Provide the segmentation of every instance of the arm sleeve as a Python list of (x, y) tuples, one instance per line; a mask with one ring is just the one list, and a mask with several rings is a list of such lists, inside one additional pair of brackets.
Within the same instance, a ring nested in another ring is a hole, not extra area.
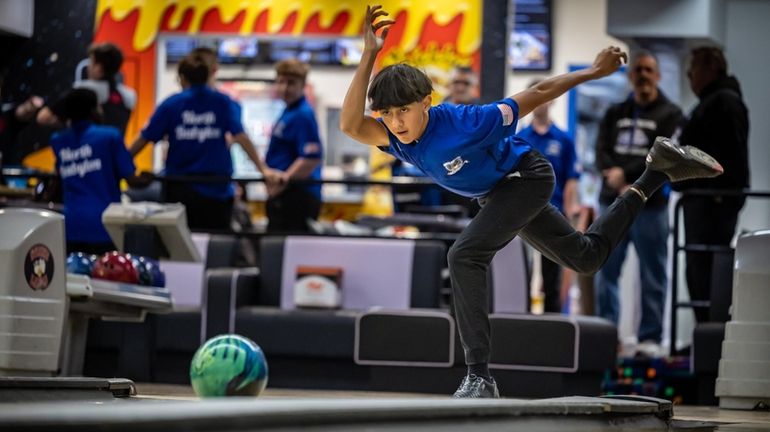
[(454, 111), (454, 116), (457, 120), (457, 128), (463, 135), (469, 135), (478, 141), (496, 142), (515, 134), (518, 122), (519, 110), (518, 104), (512, 99), (508, 98), (500, 101), (484, 105), (443, 105), (448, 109)]
[(242, 109), (241, 105), (237, 102), (233, 100), (228, 98), (229, 106), (229, 116), (228, 121), (226, 126), (228, 131), (233, 135), (237, 135), (242, 132), (244, 132), (244, 128), (241, 120), (242, 114)]
[(312, 159), (319, 159), (323, 157), (323, 152), (316, 122), (312, 116), (304, 116), (296, 118), (298, 121), (293, 125), (293, 129), (296, 131), (295, 142), (297, 153), (301, 158)]
[(140, 134), (145, 140), (152, 142), (156, 142), (164, 138), (165, 134), (170, 133), (170, 111), (167, 103), (163, 101), (157, 108)]

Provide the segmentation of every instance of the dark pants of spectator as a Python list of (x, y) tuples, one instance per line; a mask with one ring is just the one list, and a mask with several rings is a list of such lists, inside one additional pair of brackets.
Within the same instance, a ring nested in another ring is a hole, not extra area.
[(543, 293), (545, 297), (544, 302), (544, 311), (557, 313), (561, 312), (560, 292), (560, 288), (562, 269), (560, 265), (541, 254), (541, 270)]
[(166, 184), (165, 191), (166, 202), (172, 203), (177, 202), (184, 204), (186, 208), (186, 214), (189, 228), (192, 230), (231, 230), (231, 224), (233, 205), (233, 199), (221, 200), (201, 195), (189, 184), (170, 182)]
[(268, 199), (266, 206), (268, 221), (267, 231), (272, 233), (281, 232), (309, 232), (308, 219), (316, 220), (320, 214), (321, 202), (316, 196), (300, 186), (294, 185), (289, 185), (280, 195)]
[[(734, 235), (739, 213), (745, 202), (745, 198), (727, 198), (700, 197), (696, 198), (688, 198), (683, 205), (686, 244), (690, 244), (729, 246)], [(688, 252), (686, 254), (686, 276), (688, 289), (691, 300), (709, 300), (711, 295), (713, 252)], [(709, 320), (709, 308), (694, 308), (696, 318), (698, 322), (704, 322)]]

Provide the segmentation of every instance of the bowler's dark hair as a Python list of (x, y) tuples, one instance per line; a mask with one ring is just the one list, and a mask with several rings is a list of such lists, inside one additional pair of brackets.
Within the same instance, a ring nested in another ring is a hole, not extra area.
[(207, 83), (210, 75), (209, 63), (205, 57), (199, 54), (190, 54), (182, 59), (178, 66), (178, 75), (183, 78), (191, 85), (203, 85)]
[(432, 92), (432, 83), (425, 73), (415, 67), (402, 63), (384, 67), (374, 78), (369, 86), (368, 97), (371, 103), (370, 108), (375, 112), (386, 108), (403, 106), (420, 101)]
[(720, 48), (711, 46), (702, 46), (693, 49), (691, 53), (693, 62), (697, 64), (716, 71), (719, 76), (726, 76), (728, 67), (723, 51)]
[(84, 88), (75, 88), (67, 93), (64, 99), (64, 109), (66, 118), (74, 122), (86, 120), (95, 121), (99, 121), (98, 108), (98, 101), (96, 93), (92, 90)]
[(95, 63), (101, 65), (105, 76), (104, 79), (108, 81), (112, 81), (117, 73), (118, 73), (123, 62), (123, 55), (121, 50), (114, 44), (108, 42), (106, 43), (99, 43), (91, 45), (88, 50), (88, 55), (93, 57)]

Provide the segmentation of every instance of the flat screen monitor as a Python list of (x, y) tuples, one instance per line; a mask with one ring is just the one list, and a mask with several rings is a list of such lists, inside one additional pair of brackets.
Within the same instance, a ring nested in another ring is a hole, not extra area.
[(166, 62), (178, 62), (199, 45), (196, 38), (181, 37), (170, 37), (165, 40), (166, 56)]
[(307, 39), (275, 40), (269, 42), (269, 58), (272, 62), (276, 62), (288, 59), (296, 59), (312, 65), (353, 66), (359, 64), (363, 50), (363, 41), (359, 39), (323, 39), (305, 38)]
[(217, 47), (218, 61), (223, 64), (232, 63), (253, 63), (258, 54), (258, 44), (256, 38), (248, 38), (238, 37), (236, 38), (226, 38), (220, 39)]
[(335, 58), (338, 63), (345, 66), (354, 66), (360, 63), (363, 53), (363, 39), (339, 39), (335, 41)]
[(551, 0), (510, 0), (514, 7), (514, 21), (509, 43), (509, 59), (511, 66), (514, 70), (531, 71), (547, 71), (551, 69), (552, 51), (552, 27)]

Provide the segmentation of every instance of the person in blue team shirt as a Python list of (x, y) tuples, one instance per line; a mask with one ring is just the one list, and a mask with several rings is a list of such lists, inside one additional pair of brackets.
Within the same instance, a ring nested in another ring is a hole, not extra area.
[[(374, 146), (418, 167), (441, 186), (462, 195), (478, 199), (482, 208), (458, 237), (449, 251), (448, 260), (453, 290), (453, 308), (469, 371), (454, 394), (460, 398), (499, 397), (497, 386), (489, 371), (490, 350), (489, 298), (486, 281), (488, 266), (496, 252), (519, 235), (550, 259), (581, 273), (595, 273), (626, 232), (648, 197), (668, 180), (720, 175), (723, 169), (712, 157), (691, 147), (680, 147), (662, 137), (648, 154), (646, 171), (584, 234), (576, 231), (559, 211), (549, 203), (554, 187), (554, 172), (548, 161), (515, 133), (518, 119), (582, 82), (606, 76), (616, 71), (628, 56), (618, 48), (610, 47), (600, 52), (590, 68), (550, 78), (509, 98), (486, 105), (440, 105), (431, 107), (431, 81), (422, 71), (405, 64), (396, 64), (383, 69), (368, 83), (375, 59), (394, 20), (379, 19), (388, 14), (379, 6), (367, 7), (364, 34), (364, 52), (344, 100), (340, 123), (341, 130), (362, 143)], [(380, 113), (379, 120), (364, 114), (367, 95), (372, 110)]]
[(51, 145), (56, 157), (56, 168), (61, 177), (63, 186), (66, 242), (68, 252), (78, 251), (93, 254), (102, 254), (115, 248), (101, 221), (101, 215), (110, 203), (120, 202), (120, 180), (125, 179), (132, 187), (145, 187), (152, 179), (147, 172), (135, 177), (135, 167), (119, 130), (115, 127), (98, 125), (94, 122), (99, 118), (97, 94), (89, 89), (81, 88), (70, 91), (62, 101), (62, 116), (70, 121), (69, 127), (54, 134), (51, 139)]
[[(580, 211), (577, 201), (577, 182), (579, 175), (576, 169), (576, 155), (574, 142), (566, 133), (553, 124), (549, 114), (550, 102), (546, 102), (532, 110), (533, 118), (529, 126), (520, 131), (517, 135), (529, 143), (549, 160), (553, 168), (555, 180), (554, 189), (550, 203), (570, 219)], [(545, 297), (544, 308), (545, 312), (561, 312), (560, 287), (562, 269), (559, 265), (541, 254), (541, 271), (543, 291)], [(534, 81), (530, 87), (537, 85), (541, 81)]]
[[(265, 158), (266, 164), (271, 168), (284, 173), (289, 180), (319, 180), (321, 176), (322, 147), (314, 112), (304, 95), (306, 77), (309, 69), (307, 65), (295, 59), (287, 59), (276, 64), (276, 87), (277, 95), (286, 102), (286, 107), (273, 127), (270, 142)], [(268, 189), (269, 197), (265, 207), (269, 221), (267, 231), (272, 232), (309, 232), (308, 219), (317, 219), (321, 206), (321, 184), (290, 184)]]
[[(199, 55), (192, 54), (184, 58), (178, 66), (180, 80), (184, 90), (164, 100), (158, 107), (131, 147), (131, 153), (136, 154), (148, 143), (167, 138), (169, 145), (165, 169), (167, 176), (205, 176), (230, 177), (234, 171), (226, 133), (230, 133), (233, 141), (240, 144), (270, 185), (276, 185), (285, 181), (283, 174), (269, 168), (262, 161), (232, 107), (232, 99), (208, 86), (210, 71), (206, 59)], [(220, 182), (194, 183), (167, 180), (165, 187), (165, 198), (167, 202), (180, 202), (186, 206), (188, 223), (191, 229), (208, 230), (230, 230), (234, 191), (230, 180), (224, 180)]]
[[(219, 67), (218, 57), (216, 51), (209, 47), (196, 47), (189, 53), (194, 56), (200, 56), (207, 64), (209, 68), (209, 75), (208, 86), (213, 89), (217, 90), (217, 74)], [(237, 101), (231, 98), (231, 107), (233, 110), (233, 115), (238, 119), (242, 119), (242, 107)]]

